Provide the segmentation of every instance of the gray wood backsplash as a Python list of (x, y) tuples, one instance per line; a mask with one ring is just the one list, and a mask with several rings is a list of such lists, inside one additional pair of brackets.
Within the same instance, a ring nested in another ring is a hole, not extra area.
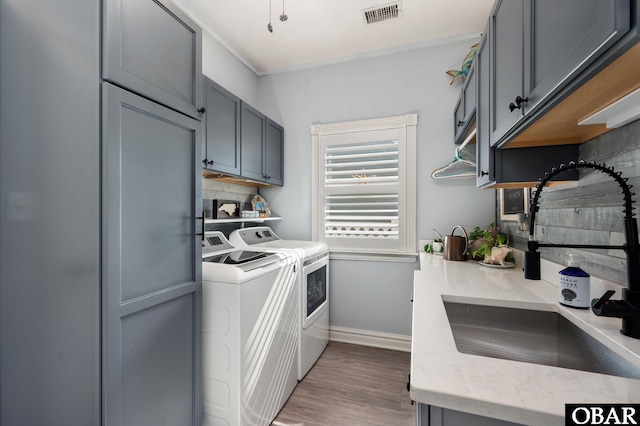
[[(620, 245), (624, 243), (623, 204), (623, 197), (621, 189), (611, 178), (600, 172), (592, 170), (580, 171), (579, 181), (555, 187), (548, 187), (543, 190), (540, 205), (540, 210), (536, 216), (535, 238), (542, 242), (558, 243), (565, 242)], [(640, 120), (611, 131), (580, 145), (580, 158), (587, 161), (594, 160), (598, 163), (604, 162), (608, 166), (612, 166), (624, 176), (629, 179), (628, 183), (634, 186), (633, 191), (640, 188)], [(569, 252), (582, 255), (581, 267), (594, 276), (621, 284), (626, 284), (626, 256), (622, 250), (586, 250), (551, 248), (540, 249), (543, 258), (559, 263), (566, 264)], [(498, 191), (496, 211), (496, 217), (502, 231), (508, 234), (512, 246), (525, 250), (529, 232), (520, 232), (516, 223), (512, 221), (499, 221), (500, 196)], [(640, 195), (636, 195), (633, 200), (640, 201)], [(558, 158), (558, 164), (564, 160)], [(541, 176), (546, 171), (540, 170)]]

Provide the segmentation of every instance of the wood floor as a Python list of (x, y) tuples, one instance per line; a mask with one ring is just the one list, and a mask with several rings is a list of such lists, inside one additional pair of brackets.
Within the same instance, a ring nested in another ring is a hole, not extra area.
[(406, 388), (407, 376), (410, 369), (410, 353), (335, 342), (331, 341), (315, 365), (298, 385), (285, 405), (273, 422), (273, 426), (415, 426), (415, 406), (411, 405), (409, 394)]

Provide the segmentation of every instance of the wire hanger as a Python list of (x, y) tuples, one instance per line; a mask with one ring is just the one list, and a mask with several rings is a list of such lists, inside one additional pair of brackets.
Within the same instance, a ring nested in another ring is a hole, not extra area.
[(434, 170), (431, 175), (433, 179), (458, 178), (463, 178), (476, 177), (476, 169), (475, 152), (471, 153), (466, 147), (476, 134), (476, 129), (474, 129), (467, 137), (463, 143), (455, 149), (454, 160), (445, 166)]

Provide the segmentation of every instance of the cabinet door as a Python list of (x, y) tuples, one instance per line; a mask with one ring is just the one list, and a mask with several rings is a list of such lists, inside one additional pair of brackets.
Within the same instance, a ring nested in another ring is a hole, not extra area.
[(454, 108), (453, 118), (454, 120), (454, 143), (461, 143), (460, 139), (462, 138), (462, 133), (464, 125), (464, 97), (462, 91), (459, 97)]
[(464, 139), (468, 134), (473, 125), (476, 114), (476, 99), (477, 85), (476, 80), (475, 65), (471, 67), (471, 68), (463, 86), (459, 100), (454, 111), (456, 131), (454, 143), (462, 143)]
[(199, 110), (203, 105), (201, 59), (201, 29), (190, 19), (168, 0), (105, 0), (103, 19), (103, 78), (193, 117), (200, 118)]
[(552, 0), (525, 0), (525, 93), (528, 100), (524, 108), (526, 113), (534, 108), (546, 97), (557, 92), (569, 78), (581, 71), (624, 34), (630, 27), (629, 0), (564, 0), (559, 2)]
[(284, 181), (283, 171), (284, 141), (284, 128), (270, 119), (268, 117), (266, 121), (265, 148), (264, 157), (265, 177), (266, 181), (270, 184), (282, 186)]
[(254, 108), (242, 101), (241, 108), (241, 176), (258, 181), (264, 181), (263, 158), (263, 151), (265, 127), (265, 121), (266, 117)]
[(101, 426), (100, 323), (101, 304), (100, 191), (100, 79), (100, 2), (83, 0), (0, 0), (0, 425), (5, 426)]
[(470, 69), (462, 91), (462, 93), (464, 100), (464, 118), (463, 120), (467, 128), (469, 127), (475, 116), (476, 110), (476, 102), (477, 86), (475, 68), (474, 64)]
[(196, 235), (201, 225), (195, 218), (201, 210), (200, 122), (104, 82), (103, 87), (103, 238), (103, 401), (105, 425), (200, 425), (202, 421), (202, 320), (201, 237)]
[(493, 149), (490, 145), (490, 82), (490, 54), (489, 35), (486, 30), (484, 36), (481, 41), (478, 48), (475, 61), (478, 100), (476, 122), (477, 120), (476, 147), (476, 159), (477, 163), (476, 170), (477, 174), (476, 179), (476, 186), (480, 187), (489, 184), (493, 179)]
[(240, 157), (241, 153), (240, 136), (240, 114), (241, 102), (239, 98), (205, 77), (206, 111), (206, 126), (205, 149), (202, 154), (204, 167), (223, 173), (240, 175)]
[(510, 103), (514, 103), (517, 96), (523, 97), (523, 0), (498, 0), (491, 18), (490, 36), (491, 40), (491, 89), (490, 116), (491, 146), (495, 145), (500, 139), (523, 115), (522, 108), (510, 111), (509, 107)]
[(443, 408), (427, 404), (417, 403), (416, 412), (416, 424), (419, 426), (465, 426), (469, 425), (478, 426), (519, 426), (519, 424), (493, 418), (477, 415), (455, 410)]

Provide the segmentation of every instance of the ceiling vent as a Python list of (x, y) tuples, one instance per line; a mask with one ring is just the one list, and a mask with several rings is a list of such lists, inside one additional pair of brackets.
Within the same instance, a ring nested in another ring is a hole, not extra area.
[(371, 24), (388, 20), (400, 18), (402, 17), (402, 4), (400, 0), (396, 2), (390, 3), (366, 9), (361, 10), (364, 20), (366, 24)]

